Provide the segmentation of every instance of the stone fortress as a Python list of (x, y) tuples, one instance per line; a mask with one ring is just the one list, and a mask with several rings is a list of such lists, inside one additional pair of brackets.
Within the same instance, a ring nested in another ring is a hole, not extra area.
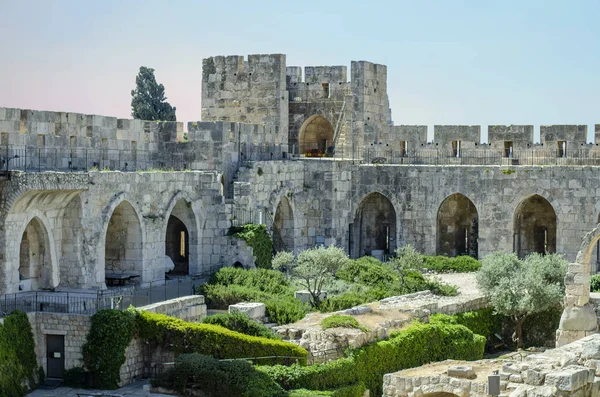
[[(286, 65), (285, 54), (210, 57), (203, 62), (201, 121), (188, 123), (186, 134), (182, 122), (154, 122), (70, 113), (0, 108), (0, 297), (28, 290), (104, 290), (108, 274), (133, 273), (139, 285), (165, 280), (165, 273), (184, 276), (210, 273), (223, 266), (253, 266), (252, 248), (228, 234), (231, 227), (249, 222), (266, 224), (277, 250), (298, 251), (321, 244), (342, 246), (352, 257), (372, 255), (383, 259), (397, 248), (409, 244), (425, 254), (482, 256), (495, 251), (515, 252), (522, 257), (532, 252), (558, 252), (575, 262), (583, 237), (598, 224), (600, 212), (600, 124), (595, 125), (595, 144), (588, 144), (586, 125), (553, 125), (540, 127), (540, 143), (533, 143), (534, 129), (531, 125), (488, 126), (488, 143), (481, 143), (479, 126), (434, 126), (434, 142), (427, 142), (427, 126), (393, 125), (388, 99), (386, 66), (363, 61), (352, 62), (349, 81), (347, 66), (298, 67)], [(586, 248), (567, 276), (568, 303), (576, 317), (588, 312), (589, 273), (596, 270), (598, 231), (587, 237)], [(575, 319), (563, 331), (570, 341), (594, 331)]]

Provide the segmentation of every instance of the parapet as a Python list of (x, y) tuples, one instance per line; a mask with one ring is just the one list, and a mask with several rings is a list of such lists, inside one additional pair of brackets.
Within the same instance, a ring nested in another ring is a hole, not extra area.
[(493, 149), (502, 150), (512, 148), (516, 150), (525, 149), (529, 147), (533, 144), (534, 134), (534, 129), (533, 125), (490, 125), (488, 128), (488, 141)]
[(480, 134), (481, 126), (453, 125), (434, 125), (434, 141), (437, 147), (448, 149), (454, 149), (458, 148), (463, 149), (471, 149), (480, 145)]
[(542, 125), (540, 128), (540, 141), (549, 149), (556, 149), (563, 146), (563, 144), (568, 146), (573, 149), (586, 145), (587, 141), (587, 125)]
[(401, 141), (400, 146), (407, 150), (412, 151), (424, 146), (427, 142), (427, 126), (423, 125), (401, 125), (397, 126), (391, 126), (391, 138), (392, 142)]

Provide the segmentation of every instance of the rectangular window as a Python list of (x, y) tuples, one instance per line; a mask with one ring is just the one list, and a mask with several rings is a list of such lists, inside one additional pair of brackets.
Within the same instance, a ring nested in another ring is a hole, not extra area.
[(408, 146), (408, 141), (400, 141), (400, 157), (405, 157), (407, 156)]
[(461, 141), (455, 140), (457, 141), (452, 141), (452, 156), (457, 158), (460, 157), (461, 145)]
[(513, 156), (513, 142), (511, 141), (504, 141), (504, 157), (508, 158), (512, 158)]
[(77, 136), (70, 136), (70, 138), (69, 143), (70, 147), (76, 147), (77, 145)]
[(38, 134), (37, 140), (37, 144), (38, 148), (43, 148), (45, 145), (45, 135), (41, 134)]
[(568, 156), (566, 154), (567, 152), (567, 142), (565, 141), (557, 141), (557, 157), (563, 158)]
[(323, 98), (330, 98), (330, 92), (329, 83), (322, 83), (323, 93)]
[(181, 231), (180, 236), (180, 255), (181, 257), (185, 257), (186, 256), (185, 245), (185, 232), (183, 231)]
[(8, 133), (6, 132), (2, 132), (0, 135), (0, 145), (8, 145)]

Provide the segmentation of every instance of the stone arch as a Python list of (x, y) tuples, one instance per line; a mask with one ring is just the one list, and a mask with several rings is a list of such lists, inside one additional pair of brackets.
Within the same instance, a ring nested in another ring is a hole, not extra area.
[(437, 237), (436, 250), (438, 255), (443, 255), (451, 257), (462, 255), (467, 255), (478, 258), (478, 212), (474, 203), (467, 197), (460, 193), (454, 193), (445, 198), (440, 205), (437, 214)]
[(329, 148), (333, 146), (334, 134), (334, 129), (329, 120), (320, 115), (313, 115), (304, 121), (299, 131), (298, 140), (301, 154), (305, 154), (310, 151), (316, 151), (316, 153), (322, 154), (327, 152)]
[(194, 200), (187, 194), (183, 192), (177, 192), (169, 201), (164, 213), (166, 214), (164, 226), (162, 235), (166, 238), (168, 225), (170, 217), (174, 216), (183, 222), (188, 231), (189, 241), (188, 274), (200, 274), (204, 269), (202, 267), (202, 257), (203, 247), (202, 240), (203, 230), (207, 215), (202, 204), (202, 200)]
[(273, 227), (273, 248), (275, 252), (286, 251), (295, 252), (295, 238), (294, 240), (295, 231), (294, 212), (287, 195), (282, 195), (276, 208), (275, 213)]
[(121, 197), (121, 199), (115, 199), (109, 206), (106, 212), (106, 218), (102, 240), (103, 244), (99, 244), (99, 256), (101, 265), (104, 272), (104, 277), (108, 273), (131, 273), (139, 276), (143, 279), (137, 281), (145, 281), (148, 276), (144, 274), (147, 269), (145, 269), (145, 254), (144, 250), (145, 244), (145, 236), (142, 217), (129, 200), (127, 200)]
[(513, 248), (515, 253), (522, 258), (533, 252), (543, 253), (552, 253), (556, 252), (557, 217), (554, 208), (547, 199), (537, 194), (534, 194), (522, 199), (515, 209), (513, 219), (514, 234), (513, 235)]
[(82, 254), (83, 248), (82, 205), (81, 196), (78, 194), (71, 199), (61, 213), (61, 225), (60, 236), (61, 240), (60, 249), (60, 264), (61, 286), (73, 288), (79, 288), (87, 284), (89, 273), (83, 263)]
[(58, 286), (60, 278), (57, 262), (57, 257), (51, 228), (47, 219), (37, 211), (26, 222), (19, 236), (20, 240), (17, 246), (18, 252), (17, 256), (18, 260), (17, 265), (17, 269), (19, 290), (25, 291), (29, 290), (52, 289)]
[[(168, 215), (163, 235), (165, 236), (165, 259), (169, 258), (173, 262), (172, 273), (177, 275), (196, 274), (199, 272), (200, 264), (200, 249), (201, 233), (199, 220), (193, 205), (189, 198), (178, 192), (171, 200), (166, 212)], [(172, 268), (168, 265), (166, 271), (168, 271)]]
[(452, 385), (455, 383), (450, 381), (456, 378), (451, 378), (447, 376), (442, 375), (440, 378), (440, 382), (436, 384), (429, 384), (413, 388), (413, 393), (420, 389), (421, 395), (431, 397), (449, 397), (466, 396), (470, 395), (469, 390), (459, 388), (458, 390)]
[(362, 198), (358, 205), (352, 227), (352, 237), (350, 240), (350, 252), (354, 258), (366, 255), (373, 255), (381, 258), (384, 255), (393, 253), (397, 249), (396, 240), (397, 220), (395, 208), (391, 201), (384, 195), (378, 192), (371, 192)]

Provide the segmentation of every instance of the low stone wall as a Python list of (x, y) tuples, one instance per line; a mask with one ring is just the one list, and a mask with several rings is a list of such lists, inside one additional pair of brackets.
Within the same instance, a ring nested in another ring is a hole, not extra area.
[(206, 316), (206, 308), (204, 296), (200, 295), (192, 295), (145, 306), (138, 308), (141, 310), (149, 312), (158, 313), (184, 320), (184, 321), (195, 322), (199, 321)]
[[(83, 366), (82, 347), (85, 343), (91, 326), (91, 315), (58, 313), (37, 312), (28, 314), (32, 329), (36, 346), (36, 353), (39, 365), (47, 371), (46, 335), (64, 335), (65, 343), (65, 369), (69, 369), (74, 367)], [(149, 376), (157, 365), (175, 360), (172, 352), (156, 349), (142, 341), (134, 339), (126, 349), (126, 362), (121, 368), (121, 385), (125, 385), (144, 376)], [(186, 321), (200, 321), (206, 314), (206, 307), (203, 296), (195, 295), (166, 301), (151, 305), (140, 307), (139, 309), (179, 318)]]
[[(484, 360), (473, 362), (458, 362), (450, 360), (384, 375), (384, 397), (410, 397), (433, 393), (450, 393), (460, 396), (483, 397), (488, 395), (487, 378), (494, 371), (499, 371), (500, 379), (501, 396), (520, 397), (536, 397), (567, 396), (590, 397), (600, 396), (600, 343), (600, 334), (595, 334), (565, 346), (537, 354), (530, 354), (520, 361), (504, 360)], [(472, 368), (471, 376), (450, 375), (456, 366)]]

